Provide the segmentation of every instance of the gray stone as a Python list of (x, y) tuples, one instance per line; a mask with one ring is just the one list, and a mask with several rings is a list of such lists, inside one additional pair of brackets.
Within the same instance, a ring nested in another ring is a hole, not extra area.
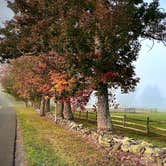
[(71, 122), (69, 126), (71, 129), (76, 130), (78, 126), (75, 122)]
[(122, 141), (123, 140), (115, 137), (113, 137), (113, 141), (116, 143), (121, 143)]
[(92, 139), (97, 140), (98, 140), (99, 134), (97, 132), (93, 131), (92, 130), (91, 135)]
[(129, 152), (130, 148), (131, 150), (131, 145), (136, 143), (135, 142), (133, 139), (126, 137), (124, 137), (123, 141), (122, 139), (122, 144), (121, 149), (125, 152)]
[(106, 147), (110, 147), (111, 143), (113, 139), (111, 135), (99, 135), (98, 141), (99, 143), (100, 144)]
[(135, 140), (136, 139), (125, 137), (122, 139), (122, 144), (126, 145), (130, 144), (131, 145), (135, 145), (139, 143)]
[[(68, 124), (68, 120), (65, 120), (64, 118), (63, 123), (65, 125), (67, 125)], [(70, 122), (70, 121), (69, 120), (69, 122)]]
[(146, 147), (145, 150), (144, 154), (146, 157), (150, 157), (155, 156), (156, 157), (160, 156), (159, 152), (160, 154), (160, 149), (158, 148), (150, 147)]
[(79, 124), (78, 127), (81, 129), (83, 129), (84, 125), (83, 127), (83, 124)]
[(135, 153), (140, 154), (138, 153), (143, 153), (145, 150), (145, 146), (140, 144), (136, 144), (138, 145), (131, 145), (129, 148), (129, 152)]
[(166, 148), (162, 148), (159, 153), (160, 153), (160, 156), (166, 157)]
[(163, 159), (163, 165), (166, 166), (166, 155)]
[(157, 159), (157, 166), (163, 166), (163, 162), (161, 158), (159, 157), (157, 157), (156, 161)]
[(141, 144), (147, 147), (152, 147), (154, 145), (149, 143), (148, 143), (144, 141), (142, 141)]
[(129, 152), (130, 145), (128, 144), (122, 144), (121, 149), (125, 152)]
[(91, 130), (87, 128), (85, 128), (80, 131), (85, 135), (90, 135), (91, 134)]
[(122, 142), (121, 144), (120, 142), (115, 144), (114, 145), (112, 151), (113, 152), (115, 152), (121, 149)]

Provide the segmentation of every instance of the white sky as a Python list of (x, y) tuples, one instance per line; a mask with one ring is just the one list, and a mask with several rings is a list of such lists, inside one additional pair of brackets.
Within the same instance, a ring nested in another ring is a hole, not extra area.
[(13, 14), (11, 10), (6, 7), (6, 1), (4, 0), (0, 0), (0, 21), (1, 25), (0, 23), (1, 26), (2, 24), (3, 23), (7, 20), (11, 19), (11, 18)]
[(140, 57), (139, 57), (137, 62), (136, 63), (136, 71), (137, 75), (141, 78), (140, 83), (141, 84), (137, 86), (157, 85), (160, 90), (165, 97), (166, 97), (166, 47), (161, 43), (154, 42), (156, 43), (151, 51), (149, 51), (149, 46), (153, 45), (152, 44), (152, 43), (148, 41), (144, 41), (143, 44), (142, 48), (140, 52)]

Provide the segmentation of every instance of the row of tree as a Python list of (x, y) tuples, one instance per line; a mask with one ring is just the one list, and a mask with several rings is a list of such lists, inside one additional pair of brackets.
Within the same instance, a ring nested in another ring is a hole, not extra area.
[[(84, 109), (84, 107), (88, 101), (91, 93), (92, 92), (92, 88), (83, 82), (73, 77), (71, 78), (67, 77), (67, 75), (63, 74), (63, 61), (60, 66), (60, 58), (55, 56), (52, 52), (45, 56), (46, 55), (38, 56), (22, 56), (10, 61), (10, 63), (6, 65), (2, 65), (1, 70), (1, 83), (5, 90), (9, 93), (13, 95), (18, 99), (23, 100), (27, 106), (29, 101), (34, 108), (40, 108), (40, 115), (44, 117), (45, 113), (50, 111), (50, 99), (53, 98), (56, 103), (55, 120), (60, 118), (64, 118), (69, 120), (73, 119), (72, 111), (77, 109), (78, 108)], [(85, 90), (85, 85), (87, 85)], [(72, 109), (71, 111), (71, 107), (72, 105)]]
[[(53, 96), (57, 105), (56, 116), (65, 116), (66, 113), (72, 119), (72, 113), (66, 110), (71, 110), (70, 102), (81, 106), (87, 103), (90, 93), (95, 89), (98, 100), (97, 117), (98, 130), (111, 130), (112, 128), (110, 119), (108, 101), (108, 88), (121, 88), (122, 92), (127, 92), (133, 90), (139, 80), (135, 75), (133, 62), (137, 59), (140, 48), (140, 38), (160, 41), (165, 42), (165, 35), (166, 29), (165, 22), (166, 14), (160, 9), (158, 0), (154, 0), (149, 4), (141, 0), (67, 0), (39, 0), (41, 1), (32, 0), (24, 1), (16, 0), (13, 2), (8, 0), (8, 6), (12, 9), (15, 14), (14, 18), (6, 24), (5, 28), (0, 28), (0, 52), (1, 60), (6, 62), (10, 59), (17, 58), (16, 60), (11, 61), (9, 76), (11, 80), (8, 84), (12, 84), (12, 93), (19, 95), (19, 97), (31, 99), (33, 101), (40, 99), (45, 100)], [(66, 111), (62, 115), (62, 109)], [(40, 105), (44, 108), (45, 103)]]

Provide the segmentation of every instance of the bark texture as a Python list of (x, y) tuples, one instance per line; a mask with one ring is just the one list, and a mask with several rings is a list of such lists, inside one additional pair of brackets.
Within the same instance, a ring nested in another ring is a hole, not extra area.
[(108, 100), (108, 90), (106, 86), (103, 91), (102, 89), (102, 92), (98, 93), (98, 102), (97, 117), (97, 126), (99, 131), (112, 131), (112, 125), (110, 117), (109, 107)]
[(28, 107), (28, 101), (25, 101), (25, 106)]
[(55, 114), (55, 121), (57, 121), (59, 119), (63, 119), (63, 109), (64, 105), (63, 102), (57, 101), (56, 105)]
[(45, 99), (43, 98), (41, 99), (40, 112), (40, 116), (45, 116)]
[(64, 108), (63, 113), (64, 119), (69, 120), (73, 120), (73, 116), (71, 108), (71, 104), (69, 100), (68, 102), (64, 102)]
[(50, 98), (46, 98), (48, 99), (45, 99), (45, 112), (50, 112)]
[(41, 103), (41, 101), (39, 100), (34, 101), (30, 102), (32, 103), (32, 107), (35, 109), (40, 109)]

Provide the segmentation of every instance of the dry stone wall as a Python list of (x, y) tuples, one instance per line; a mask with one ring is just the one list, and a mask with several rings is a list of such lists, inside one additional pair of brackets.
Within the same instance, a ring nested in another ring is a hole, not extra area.
[[(72, 131), (76, 131), (77, 132), (83, 137), (87, 137), (92, 139), (94, 143), (96, 143), (105, 148), (109, 151), (109, 155), (122, 151), (122, 152), (134, 154), (138, 155), (140, 158), (141, 159), (147, 159), (156, 163), (157, 166), (166, 166), (166, 148), (159, 148), (151, 144), (144, 141), (137, 140), (132, 138), (124, 137), (115, 135), (111, 133), (105, 133), (93, 131), (88, 128), (84, 127), (83, 124), (78, 124), (73, 121), (66, 120), (62, 119), (60, 119), (55, 122), (62, 126)], [(47, 113), (46, 116), (49, 119), (53, 121), (54, 121), (54, 117), (51, 113)]]

